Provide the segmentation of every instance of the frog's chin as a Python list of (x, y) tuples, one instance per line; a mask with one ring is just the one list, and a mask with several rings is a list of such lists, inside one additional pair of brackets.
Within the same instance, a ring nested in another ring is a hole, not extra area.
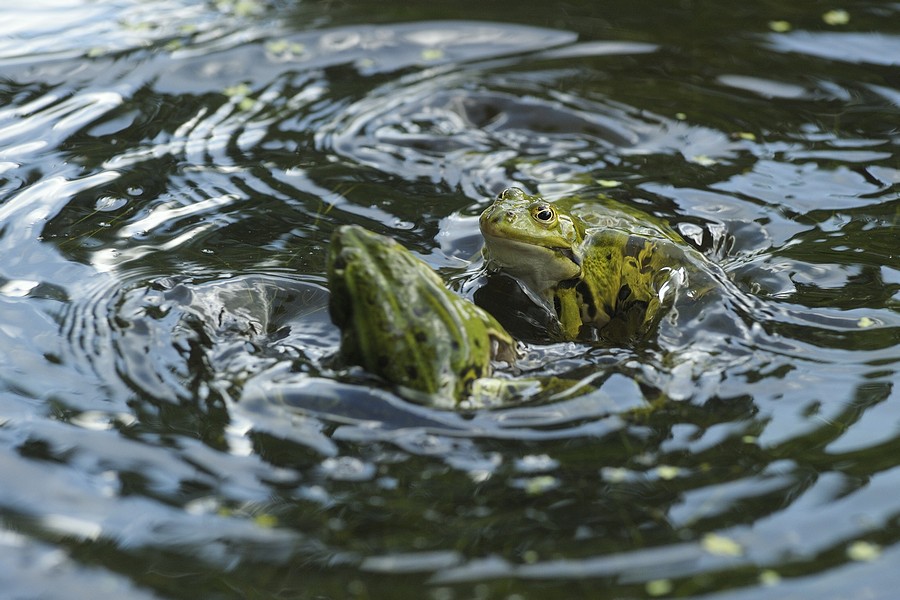
[(540, 291), (556, 286), (559, 282), (577, 277), (581, 272), (581, 267), (573, 251), (568, 248), (554, 248), (492, 236), (485, 234), (487, 258), (505, 272), (521, 281), (531, 289)]

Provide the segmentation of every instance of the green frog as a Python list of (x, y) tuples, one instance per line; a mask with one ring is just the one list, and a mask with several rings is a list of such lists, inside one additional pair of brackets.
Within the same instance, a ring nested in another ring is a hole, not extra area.
[(607, 198), (589, 204), (575, 199), (550, 202), (514, 187), (505, 190), (482, 214), (479, 223), (485, 242), (485, 254), (488, 264), (516, 278), (534, 300), (546, 307), (558, 319), (559, 335), (563, 340), (622, 340), (644, 337), (654, 327), (677, 294), (691, 302), (715, 286), (714, 267), (703, 254), (687, 244), (667, 224)]
[(494, 361), (515, 362), (517, 343), (494, 318), (474, 304), (450, 291), (431, 268), (396, 241), (358, 226), (342, 226), (333, 234), (327, 260), (327, 274), (331, 295), (329, 309), (333, 321), (341, 330), (341, 357), (346, 363), (358, 365), (400, 387), (404, 396), (437, 407), (452, 408), (469, 399), (486, 396), (502, 396), (502, 386), (491, 377)]

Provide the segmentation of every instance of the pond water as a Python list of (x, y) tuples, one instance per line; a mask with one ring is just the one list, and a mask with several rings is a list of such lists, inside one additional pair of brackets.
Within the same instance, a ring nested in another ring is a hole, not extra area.
[[(900, 4), (887, 2), (638, 2), (494, 3), (320, 2), (277, 0), (38, 0), (0, 11), (0, 473), (0, 585), (8, 598), (536, 598), (540, 597), (893, 598), (900, 583), (900, 228)], [(507, 280), (483, 285), (477, 215), (510, 184), (552, 196), (605, 193), (668, 222), (726, 271), (734, 288), (720, 309), (638, 347), (528, 343), (530, 369), (585, 380), (583, 392), (551, 402), (464, 413), (415, 406), (364, 372), (332, 366), (339, 337), (328, 316), (324, 258), (332, 230), (351, 222), (394, 237), (434, 267), (459, 291), (488, 307), (509, 305), (517, 289)]]

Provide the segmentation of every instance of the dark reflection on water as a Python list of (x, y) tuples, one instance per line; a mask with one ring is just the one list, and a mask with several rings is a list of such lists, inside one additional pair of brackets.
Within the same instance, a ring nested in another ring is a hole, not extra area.
[[(41, 0), (0, 24), (0, 474), (0, 584), (13, 597), (247, 597), (538, 597), (547, 593), (599, 597), (892, 598), (897, 585), (898, 391), (900, 276), (898, 241), (897, 6), (854, 1), (839, 11), (813, 2), (718, 7), (635, 3), (509, 4), (434, 6), (172, 1), (98, 3)], [(476, 217), (496, 191), (513, 184), (553, 197), (602, 192), (665, 220), (727, 272), (718, 303), (673, 315), (646, 344), (617, 347), (540, 343), (545, 322), (508, 279), (481, 277)], [(367, 373), (334, 366), (339, 334), (328, 318), (323, 258), (332, 229), (349, 222), (394, 236), (442, 273), (457, 291), (510, 319), (511, 329), (528, 344), (520, 375), (557, 375), (581, 383), (556, 399), (491, 411), (451, 412), (410, 404)]]

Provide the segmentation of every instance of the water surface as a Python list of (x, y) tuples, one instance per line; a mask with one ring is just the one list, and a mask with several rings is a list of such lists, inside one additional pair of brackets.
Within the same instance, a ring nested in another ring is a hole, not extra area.
[[(379, 597), (490, 598), (558, 597), (892, 598), (900, 579), (900, 464), (898, 190), (900, 6), (888, 3), (746, 3), (725, 11), (720, 4), (636, 2), (543, 4), (457, 2), (451, 7), (353, 3), (40, 0), (0, 14), (0, 399), (0, 580), (13, 598)], [(437, 269), (462, 293), (484, 304), (509, 302), (516, 286), (479, 277), (477, 214), (509, 184), (551, 196), (604, 193), (665, 220), (724, 269), (732, 283), (721, 305), (703, 315), (681, 315), (643, 346), (528, 343), (527, 369), (585, 381), (581, 391), (552, 402), (465, 414), (414, 405), (359, 370), (333, 368), (338, 333), (328, 316), (323, 256), (333, 229), (352, 222), (395, 237)]]

